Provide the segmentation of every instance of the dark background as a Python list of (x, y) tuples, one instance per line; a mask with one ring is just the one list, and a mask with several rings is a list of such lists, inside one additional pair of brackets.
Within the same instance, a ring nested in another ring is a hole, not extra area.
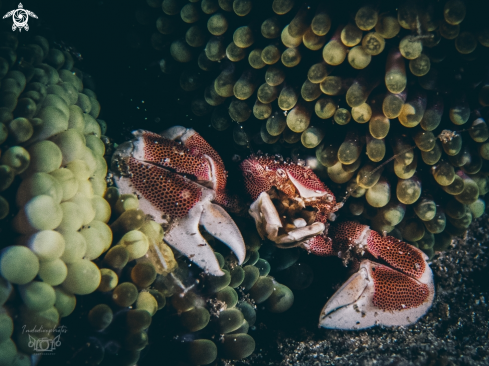
[[(155, 20), (161, 13), (161, 9), (150, 9), (144, 0), (103, 0), (71, 1), (55, 0), (49, 1), (27, 0), (23, 2), (24, 8), (34, 12), (39, 18), (29, 20), (29, 36), (44, 35), (52, 45), (54, 41), (74, 48), (84, 58), (76, 63), (76, 67), (91, 75), (95, 83), (95, 91), (101, 106), (100, 118), (108, 123), (108, 136), (118, 144), (130, 138), (130, 131), (141, 128), (157, 132), (176, 124), (192, 126), (218, 150), (228, 167), (233, 153), (240, 152), (246, 154), (244, 150), (238, 151), (233, 143), (232, 128), (219, 133), (210, 127), (209, 117), (195, 117), (190, 110), (190, 99), (179, 91), (177, 75), (166, 75), (161, 72), (159, 62), (165, 52), (151, 48), (150, 37), (155, 30)], [(312, 331), (317, 327), (318, 310), (325, 302), (326, 298), (334, 292), (333, 284), (341, 283), (340, 278), (348, 275), (338, 260), (331, 258), (306, 257), (303, 252), (302, 256), (315, 269), (321, 268), (335, 274), (328, 278), (317, 278), (308, 290), (295, 292), (296, 298), (293, 308), (287, 313), (278, 315), (258, 313), (259, 321), (266, 320), (266, 325), (257, 332), (249, 332), (257, 341), (257, 349), (275, 349), (275, 331), (280, 330), (293, 337), (300, 338), (299, 329), (306, 328)], [(489, 1), (469, 1), (481, 11), (471, 12), (472, 22), (487, 21), (487, 8)], [(335, 1), (334, 7), (344, 9), (345, 15), (356, 8), (357, 1)], [(0, 10), (3, 14), (18, 7), (18, 1), (2, 1)], [(12, 23), (10, 19), (0, 20), (0, 30), (9, 30)], [(154, 13), (154, 17), (150, 14), (147, 26), (137, 21), (145, 18), (148, 12)], [(395, 9), (396, 1), (383, 1)], [(280, 355), (272, 352), (271, 359), (274, 355), (279, 361)], [(262, 0), (269, 6), (272, 0)], [(323, 331), (315, 331), (320, 338)], [(150, 354), (145, 361), (152, 360)]]
[[(74, 48), (84, 58), (74, 66), (91, 75), (96, 85), (95, 91), (101, 106), (100, 118), (105, 120), (110, 128), (106, 134), (118, 144), (130, 138), (130, 131), (142, 128), (157, 132), (176, 124), (194, 128), (218, 150), (226, 163), (230, 162), (232, 155), (237, 152), (243, 155), (249, 154), (249, 148), (237, 149), (232, 137), (232, 126), (223, 132), (217, 132), (210, 126), (210, 114), (198, 118), (190, 111), (191, 93), (182, 91), (179, 86), (180, 70), (171, 76), (161, 71), (159, 63), (161, 59), (168, 56), (170, 43), (175, 39), (174, 35), (167, 36), (162, 50), (155, 50), (151, 44), (151, 35), (156, 32), (156, 19), (163, 14), (160, 7), (155, 9), (148, 6), (145, 0), (50, 0), (46, 1), (28, 0), (22, 4), (37, 15), (38, 19), (29, 19), (29, 36), (44, 35), (52, 46), (53, 42)], [(334, 16), (332, 30), (338, 22), (346, 22), (366, 0), (326, 1)], [(468, 10), (464, 25), (478, 28), (486, 22), (489, 9), (489, 1), (466, 0)], [(380, 8), (396, 11), (399, 1), (394, 0), (375, 0)], [(0, 11), (4, 13), (18, 7), (18, 0), (1, 1)], [(255, 1), (254, 7), (270, 11), (272, 0)], [(258, 121), (252, 117), (242, 125), (256, 131)], [(12, 23), (11, 19), (1, 19), (0, 29), (9, 30)], [(230, 29), (234, 29), (242, 19), (238, 17), (231, 20)], [(295, 74), (304, 77), (304, 71), (299, 72), (300, 65), (286, 75)], [(427, 1), (408, 0), (409, 3), (418, 3), (421, 8), (426, 5)], [(444, 1), (433, 1), (438, 8), (443, 6)], [(323, 0), (309, 0), (315, 4)], [(250, 149), (259, 149), (251, 143)], [(444, 65), (449, 64), (451, 60), (445, 60)], [(188, 64), (196, 64), (195, 59)], [(196, 93), (203, 93), (201, 88)], [(296, 5), (304, 1), (296, 1)], [(260, 20), (265, 16), (260, 14)], [(455, 75), (458, 70), (452, 70)]]

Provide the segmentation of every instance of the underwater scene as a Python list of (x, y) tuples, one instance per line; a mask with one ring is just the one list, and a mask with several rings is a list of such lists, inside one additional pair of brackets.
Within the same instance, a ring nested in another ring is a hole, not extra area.
[(489, 365), (489, 216), (485, 205), (489, 187), (489, 2), (480, 0), (90, 0), (0, 1), (0, 29), (0, 366), (107, 366), (424, 365)]

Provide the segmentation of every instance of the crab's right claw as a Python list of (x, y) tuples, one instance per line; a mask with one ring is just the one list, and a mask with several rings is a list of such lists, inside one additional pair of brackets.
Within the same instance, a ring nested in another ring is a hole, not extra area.
[(204, 204), (204, 209), (199, 223), (214, 237), (218, 239), (228, 246), (233, 252), (238, 260), (238, 264), (242, 264), (245, 259), (246, 251), (244, 240), (239, 229), (233, 220), (225, 210), (221, 206), (212, 203)]
[(223, 274), (213, 250), (199, 232), (199, 225), (203, 225), (212, 235), (225, 243), (235, 254), (241, 264), (245, 257), (245, 245), (239, 230), (229, 215), (222, 209), (211, 202), (215, 197), (215, 192), (168, 169), (173, 169), (180, 173), (191, 174), (204, 182), (212, 172), (205, 160), (188, 154), (183, 146), (146, 131), (134, 131), (135, 139), (120, 145), (114, 154), (112, 164), (114, 175), (114, 181), (122, 194), (136, 194), (139, 199), (139, 208), (160, 224), (170, 224), (170, 228), (165, 235), (164, 240), (210, 274), (218, 276)]
[(319, 326), (331, 329), (353, 330), (369, 328), (375, 325), (396, 326), (406, 326), (414, 323), (430, 309), (434, 296), (434, 289), (431, 269), (427, 268), (430, 274), (427, 283), (423, 283), (407, 275), (383, 265), (366, 260), (360, 263), (360, 269), (354, 274), (347, 281), (328, 301), (321, 312)]
[(274, 242), (278, 245), (284, 247), (297, 244), (324, 232), (326, 226), (322, 223), (318, 222), (305, 226), (294, 229), (283, 234), (279, 234), (279, 229), (283, 226), (281, 222), (280, 217), (268, 193), (262, 192), (252, 204), (249, 211), (255, 222), (258, 232), (262, 238), (266, 238)]

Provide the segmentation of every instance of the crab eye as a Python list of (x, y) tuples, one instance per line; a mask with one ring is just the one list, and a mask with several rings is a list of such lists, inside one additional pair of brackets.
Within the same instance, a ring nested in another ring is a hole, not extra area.
[(286, 178), (287, 177), (286, 172), (282, 169), (277, 169), (276, 172), (277, 175), (282, 178)]

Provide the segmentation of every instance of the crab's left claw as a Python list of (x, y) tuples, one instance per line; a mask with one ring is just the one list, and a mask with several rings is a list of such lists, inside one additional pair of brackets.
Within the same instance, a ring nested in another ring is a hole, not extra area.
[(219, 206), (210, 202), (213, 197), (212, 192), (205, 191), (202, 199), (198, 202), (189, 210), (188, 215), (175, 221), (170, 231), (165, 234), (164, 241), (182, 253), (205, 271), (215, 276), (220, 276), (224, 274), (220, 268), (219, 264), (211, 247), (202, 236), (199, 231), (199, 225), (203, 225), (204, 227), (211, 235), (225, 243), (235, 254), (240, 264), (245, 260), (245, 244), (238, 228), (230, 216)]
[(319, 326), (325, 328), (351, 330), (368, 328), (375, 325), (396, 326), (405, 326), (414, 323), (430, 309), (434, 296), (434, 289), (431, 269), (427, 266), (426, 272), (419, 280), (384, 265), (365, 260), (360, 263), (360, 269), (354, 274), (347, 281), (328, 301), (321, 312)]

